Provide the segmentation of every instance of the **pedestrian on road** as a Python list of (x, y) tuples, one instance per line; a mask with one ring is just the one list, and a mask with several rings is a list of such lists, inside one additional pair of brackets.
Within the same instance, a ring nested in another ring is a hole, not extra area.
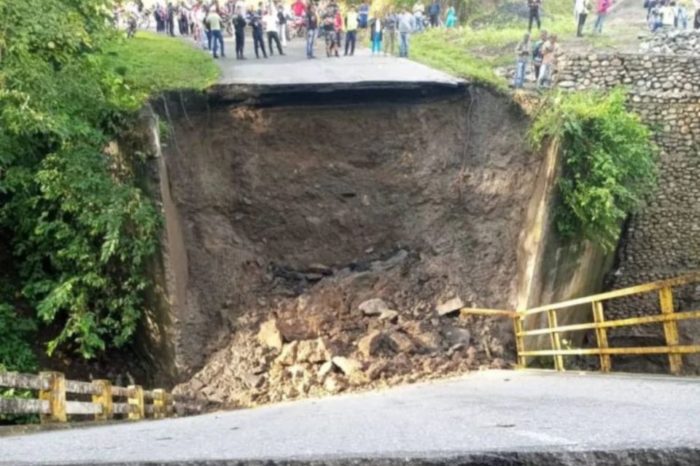
[(379, 17), (375, 15), (370, 22), (370, 28), (371, 40), (372, 48), (371, 46), (372, 55), (380, 54), (382, 46), (382, 22)]
[(528, 0), (529, 14), (528, 32), (531, 32), (533, 22), (536, 22), (538, 31), (541, 27), (540, 12), (541, 0)]
[(611, 0), (597, 0), (597, 17), (595, 23), (593, 27), (593, 31), (599, 33), (597, 34), (602, 34), (604, 20), (609, 10), (612, 3)]
[(409, 54), (409, 44), (410, 34), (416, 29), (414, 17), (405, 7), (399, 17), (398, 29), (400, 37), (399, 56), (401, 57), (408, 58)]
[(428, 12), (430, 20), (430, 26), (434, 28), (434, 27), (438, 27), (439, 23), (439, 18), (441, 10), (438, 0), (433, 0), (429, 8)]
[(209, 26), (211, 34), (211, 39), (213, 43), (213, 58), (219, 58), (218, 51), (220, 45), (221, 51), (221, 58), (225, 57), (223, 37), (221, 27), (221, 18), (218, 6), (214, 6), (209, 12), (205, 20)]
[(285, 13), (283, 6), (280, 3), (277, 8), (277, 31), (281, 41), (283, 47), (287, 47), (287, 16)]
[(547, 31), (543, 30), (540, 33), (540, 39), (533, 44), (533, 48), (532, 52), (534, 73), (535, 81), (537, 81), (539, 76), (543, 58), (543, 46), (547, 41), (548, 35)]
[(514, 81), (514, 88), (518, 89), (523, 87), (529, 58), (531, 52), (530, 33), (525, 33), (522, 40), (516, 47), (516, 54), (517, 58), (516, 67), (516, 71)]
[(240, 6), (236, 6), (236, 14), (233, 20), (235, 35), (236, 58), (241, 60), (244, 59), (245, 34), (246, 21), (244, 17)]
[(256, 10), (255, 12), (250, 12), (249, 21), (252, 31), (252, 36), (254, 44), (255, 57), (259, 59), (260, 57), (259, 51), (261, 51), (264, 58), (267, 58), (263, 36), (263, 30), (264, 28), (261, 17)]
[(586, 19), (591, 8), (591, 0), (576, 0), (574, 11), (575, 20), (577, 25), (577, 37), (582, 37), (585, 23)]
[(275, 14), (268, 10), (266, 10), (263, 19), (263, 24), (267, 35), (268, 43), (268, 47), (270, 56), (274, 55), (273, 41), (276, 44), (278, 52), (282, 57), (284, 54), (281, 44), (277, 28), (277, 19)]
[(339, 8), (335, 17), (335, 23), (336, 45), (336, 57), (339, 56), (339, 51), (342, 47), (342, 41), (343, 23), (344, 23), (342, 15)]
[(338, 49), (336, 27), (336, 17), (339, 11), (338, 5), (335, 0), (330, 0), (322, 14), (322, 24), (326, 47), (326, 57), (339, 56)]
[(361, 29), (366, 29), (369, 24), (369, 14), (370, 10), (369, 5), (366, 0), (363, 1), (358, 10), (358, 27)]
[(359, 24), (358, 14), (356, 9), (351, 5), (345, 17), (345, 27), (346, 31), (345, 46), (344, 55), (347, 56), (349, 51), (349, 56), (353, 56), (354, 54), (356, 42), (356, 37)]
[(445, 25), (446, 28), (452, 28), (456, 27), (457, 22), (457, 18), (456, 11), (453, 5), (451, 5), (448, 9), (446, 14)]
[(314, 4), (309, 4), (306, 13), (306, 20), (305, 20), (307, 29), (306, 46), (306, 50), (307, 58), (311, 59), (315, 58), (314, 53), (314, 43), (318, 27), (318, 18)]
[(384, 50), (384, 55), (395, 55), (396, 35), (398, 23), (398, 17), (394, 12), (392, 8), (390, 8), (388, 13), (384, 19), (383, 24), (384, 28), (383, 33)]

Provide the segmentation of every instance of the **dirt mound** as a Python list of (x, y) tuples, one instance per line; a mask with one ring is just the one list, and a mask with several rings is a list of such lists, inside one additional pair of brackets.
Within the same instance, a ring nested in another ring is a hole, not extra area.
[(260, 108), (189, 103), (169, 110), (174, 136), (164, 151), (178, 224), (182, 227), (183, 271), (186, 290), (173, 309), (176, 358), (183, 374), (196, 374), (177, 391), (197, 392), (238, 406), (420, 379), (477, 368), (483, 364), (507, 365), (513, 354), (510, 322), (484, 319), (464, 320), (437, 314), (436, 304), (458, 296), (466, 306), (510, 308), (515, 293), (517, 243), (525, 207), (533, 189), (540, 158), (523, 147), (526, 120), (516, 108), (488, 92), (472, 89), (469, 94), (408, 103), (364, 102), (345, 104)]

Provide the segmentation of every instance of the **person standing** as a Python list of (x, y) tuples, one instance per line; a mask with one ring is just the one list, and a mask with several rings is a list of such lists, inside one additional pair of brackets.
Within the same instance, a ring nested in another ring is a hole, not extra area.
[(351, 5), (348, 10), (345, 16), (345, 27), (346, 33), (344, 55), (347, 56), (349, 51), (350, 56), (354, 55), (356, 40), (357, 30), (359, 26), (358, 14), (354, 7)]
[(590, 10), (591, 5), (590, 0), (576, 0), (574, 10), (574, 14), (577, 26), (577, 37), (582, 37), (585, 23), (587, 17)]
[(270, 10), (266, 10), (263, 18), (263, 22), (265, 30), (267, 35), (268, 43), (268, 48), (270, 56), (274, 55), (273, 41), (275, 43), (278, 51), (281, 56), (284, 55), (278, 33), (277, 26), (277, 19), (275, 14)]
[(423, 21), (424, 21), (425, 8), (421, 0), (417, 0), (419, 1), (414, 5), (413, 10), (414, 21), (416, 26), (415, 29), (416, 32), (422, 32), (424, 29), (424, 25)]
[(358, 12), (358, 28), (363, 29), (367, 29), (369, 22), (369, 5), (366, 0), (360, 5)]
[(323, 13), (322, 18), (322, 26), (325, 37), (326, 49), (326, 53), (327, 57), (336, 56), (338, 55), (338, 48), (336, 30), (336, 16), (338, 12), (338, 7), (335, 0), (330, 0)]
[(306, 50), (307, 58), (311, 59), (315, 58), (314, 53), (314, 43), (318, 27), (318, 17), (316, 13), (315, 7), (311, 4), (309, 4), (306, 13), (306, 18), (305, 20), (307, 29), (306, 46)]
[(384, 19), (383, 25), (384, 25), (383, 35), (384, 49), (384, 55), (395, 55), (395, 43), (398, 21), (397, 15), (396, 15), (391, 7), (387, 15)]
[(514, 88), (518, 89), (523, 87), (528, 62), (531, 51), (530, 37), (530, 33), (525, 33), (522, 40), (516, 47), (516, 55), (517, 59), (516, 64), (516, 71), (514, 81)]
[(541, 27), (540, 12), (541, 0), (528, 0), (529, 13), (528, 32), (531, 32), (533, 22), (536, 22), (538, 31)]
[(382, 28), (382, 23), (379, 17), (376, 14), (370, 22), (370, 26), (371, 42), (372, 46), (371, 49), (372, 55), (378, 54), (381, 52), (382, 44), (382, 37), (383, 33)]
[(246, 20), (242, 13), (241, 7), (236, 5), (236, 14), (233, 20), (235, 35), (236, 58), (240, 60), (245, 59), (244, 55), (245, 35)]
[(540, 33), (540, 39), (536, 41), (533, 45), (533, 50), (532, 52), (535, 81), (537, 81), (539, 77), (543, 58), (543, 47), (547, 40), (548, 35), (546, 31), (542, 30)]
[(301, 0), (295, 0), (295, 1), (292, 5), (292, 10), (293, 14), (297, 17), (302, 17), (304, 16), (306, 12), (306, 8), (303, 1)]
[(166, 16), (167, 20), (167, 34), (173, 37), (175, 36), (174, 32), (175, 28), (175, 8), (170, 1), (167, 6)]
[(455, 27), (457, 22), (457, 18), (456, 11), (453, 5), (450, 5), (446, 14), (445, 27), (448, 28), (453, 28)]
[(608, 12), (611, 5), (611, 0), (597, 0), (597, 17), (595, 23), (593, 27), (593, 31), (599, 33), (597, 34), (602, 34), (602, 31), (604, 20)]
[(213, 6), (209, 12), (205, 19), (209, 26), (211, 34), (211, 38), (213, 43), (213, 57), (218, 59), (218, 47), (221, 46), (221, 58), (225, 57), (223, 37), (221, 27), (221, 18), (218, 6)]
[(335, 17), (335, 23), (336, 45), (336, 57), (340, 56), (339, 55), (339, 51), (342, 47), (342, 37), (344, 22), (339, 8)]
[(281, 3), (277, 6), (277, 31), (281, 41), (283, 47), (287, 47), (287, 16)]
[(543, 53), (542, 65), (540, 69), (540, 73), (538, 77), (538, 88), (550, 87), (552, 83), (552, 77), (556, 63), (557, 45), (557, 36), (552, 33), (542, 47)]
[(430, 26), (434, 28), (434, 27), (438, 27), (439, 23), (439, 18), (441, 9), (438, 0), (433, 0), (430, 6), (428, 11), (430, 22)]
[(263, 25), (261, 15), (256, 11), (253, 12), (250, 12), (249, 21), (248, 21), (251, 27), (252, 33), (252, 37), (254, 44), (254, 49), (256, 58), (260, 58), (259, 52), (261, 51), (264, 58), (268, 58), (265, 47), (263, 36)]
[(399, 16), (398, 23), (398, 29), (400, 38), (399, 53), (400, 57), (408, 58), (409, 54), (409, 43), (410, 35), (416, 28), (413, 14), (411, 14), (405, 7)]

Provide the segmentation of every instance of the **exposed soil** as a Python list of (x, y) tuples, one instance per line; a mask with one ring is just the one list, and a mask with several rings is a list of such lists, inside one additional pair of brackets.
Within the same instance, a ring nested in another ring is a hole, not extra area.
[[(186, 272), (186, 303), (176, 303), (174, 333), (176, 359), (181, 373), (192, 378), (175, 389), (238, 405), (248, 405), (374, 386), (388, 385), (473, 370), (481, 366), (507, 367), (513, 358), (512, 329), (508, 320), (439, 316), (436, 304), (458, 296), (465, 306), (510, 308), (514, 302), (517, 244), (526, 205), (531, 196), (541, 156), (530, 153), (523, 141), (528, 121), (508, 99), (472, 87), (468, 94), (399, 103), (378, 101), (323, 105), (256, 107), (189, 100), (169, 108), (173, 135), (164, 150), (172, 195), (183, 234), (184, 253), (173, 268)], [(369, 299), (381, 299), (375, 310), (361, 304)]]

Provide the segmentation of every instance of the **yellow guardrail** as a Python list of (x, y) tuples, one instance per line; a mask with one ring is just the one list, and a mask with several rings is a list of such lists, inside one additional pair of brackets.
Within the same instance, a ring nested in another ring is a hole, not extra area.
[[(673, 303), (673, 288), (694, 283), (700, 283), (700, 272), (663, 280), (524, 310), (516, 311), (465, 308), (460, 310), (462, 315), (488, 315), (508, 317), (513, 319), (518, 361), (518, 366), (526, 367), (528, 357), (552, 357), (555, 369), (559, 371), (565, 370), (564, 357), (579, 355), (599, 355), (601, 371), (608, 372), (612, 370), (611, 355), (622, 355), (668, 354), (670, 370), (671, 374), (681, 374), (683, 354), (700, 353), (700, 345), (680, 345), (677, 321), (683, 320), (700, 319), (700, 311), (690, 311), (676, 312)], [(662, 324), (666, 342), (666, 346), (632, 347), (609, 347), (607, 329), (655, 323)], [(613, 320), (606, 320), (604, 315), (605, 303), (615, 299), (636, 296), (654, 292), (658, 294), (660, 314)], [(562, 334), (566, 332), (586, 331), (595, 330), (597, 348), (562, 348)], [(557, 322), (558, 313), (582, 305), (590, 305), (592, 322), (560, 326)], [(550, 335), (551, 349), (526, 349), (526, 337)], [(525, 330), (525, 321), (527, 317), (545, 313), (547, 327), (529, 330)]]
[(178, 415), (196, 414), (203, 410), (207, 401), (174, 395), (162, 389), (144, 390), (140, 385), (132, 385), (127, 387), (113, 386), (109, 380), (94, 380), (90, 382), (66, 380), (64, 374), (59, 372), (42, 372), (37, 375), (12, 372), (0, 372), (0, 388), (27, 390), (37, 394), (37, 398), (0, 397), (0, 414), (40, 414), (41, 423), (67, 422), (69, 416), (87, 416), (98, 421), (117, 419), (139, 420), (146, 418), (162, 418)]

